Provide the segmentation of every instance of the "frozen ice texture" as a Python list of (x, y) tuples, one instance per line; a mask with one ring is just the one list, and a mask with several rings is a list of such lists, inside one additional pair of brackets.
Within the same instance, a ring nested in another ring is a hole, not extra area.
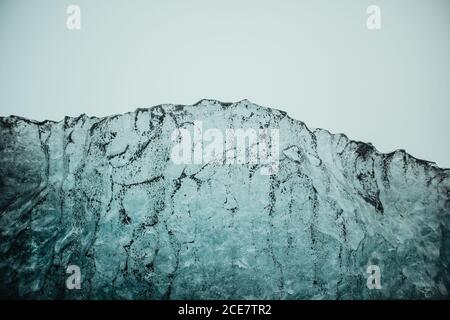
[[(1, 298), (78, 299), (361, 299), (386, 298), (448, 298), (450, 245), (450, 170), (439, 168), (432, 163), (417, 159), (400, 150), (387, 154), (380, 153), (370, 144), (352, 141), (342, 134), (333, 134), (321, 129), (313, 130), (279, 110), (261, 107), (246, 100), (235, 103), (203, 100), (193, 105), (161, 105), (121, 115), (99, 118), (83, 115), (58, 122), (37, 122), (13, 116), (0, 119), (0, 294)], [(266, 176), (258, 173), (258, 165), (222, 165), (215, 163), (200, 165), (176, 165), (170, 161), (172, 131), (177, 128), (189, 128), (196, 119), (213, 128), (280, 128), (280, 166), (277, 174)], [(366, 267), (373, 264), (380, 266), (382, 288), (371, 290), (366, 286)], [(81, 290), (66, 289), (67, 265), (78, 265), (81, 270)]]

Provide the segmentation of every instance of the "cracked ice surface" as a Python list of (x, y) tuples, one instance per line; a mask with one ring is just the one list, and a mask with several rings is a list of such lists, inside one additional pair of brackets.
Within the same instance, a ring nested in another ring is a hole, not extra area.
[[(12, 298), (48, 298), (82, 299), (91, 298), (211, 299), (244, 298), (303, 299), (437, 298), (448, 297), (450, 244), (449, 240), (450, 192), (449, 171), (413, 157), (402, 151), (382, 155), (369, 144), (352, 141), (342, 134), (334, 135), (325, 130), (312, 130), (278, 110), (260, 107), (246, 100), (231, 104), (210, 100), (203, 100), (192, 106), (162, 105), (125, 114), (103, 118), (88, 117), (66, 118), (60, 122), (36, 122), (16, 117), (0, 118), (0, 296)], [(258, 165), (222, 165), (215, 163), (199, 165), (176, 165), (170, 160), (171, 134), (176, 128), (189, 128), (196, 119), (213, 128), (278, 128), (280, 133), (279, 168), (277, 174), (266, 176), (258, 173)], [(68, 290), (65, 285), (67, 265), (80, 266), (82, 278), (81, 290)], [(369, 290), (366, 286), (366, 269), (371, 263), (381, 267), (381, 290)]]

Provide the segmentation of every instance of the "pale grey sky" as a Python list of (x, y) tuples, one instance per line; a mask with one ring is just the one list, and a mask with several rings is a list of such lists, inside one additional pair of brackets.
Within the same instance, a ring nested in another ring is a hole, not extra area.
[[(164, 103), (191, 104), (203, 98), (236, 101), (246, 98), (258, 104), (285, 110), (291, 117), (304, 121), (307, 125), (345, 133), (352, 139), (371, 142), (384, 153), (401, 147), (416, 157), (434, 161), (443, 167), (450, 167), (449, 133), (450, 101), (450, 0), (304, 0), (220, 0), (150, 0), (146, 1), (92, 0), (0, 0), (0, 115), (5, 116), (13, 114), (39, 120), (47, 119), (60, 120), (65, 115), (75, 116), (82, 113), (99, 116), (122, 113), (143, 107)], [(366, 28), (366, 9), (371, 3), (381, 7), (382, 30), (371, 31)], [(66, 27), (66, 7), (75, 3), (81, 7), (81, 30), (69, 31)]]

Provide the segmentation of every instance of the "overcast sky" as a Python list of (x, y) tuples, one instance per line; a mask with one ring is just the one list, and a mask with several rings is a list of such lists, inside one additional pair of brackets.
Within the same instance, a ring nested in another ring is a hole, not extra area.
[[(353, 139), (372, 143), (383, 153), (403, 148), (416, 157), (434, 161), (443, 167), (450, 167), (449, 128), (450, 111), (450, 1), (446, 0), (342, 0), (274, 1), (252, 0), (150, 0), (146, 1), (80, 0), (0, 0), (0, 115), (5, 116), (13, 114), (39, 120), (47, 119), (60, 120), (65, 115), (75, 116), (82, 113), (99, 116), (122, 113), (143, 107), (164, 103), (191, 104), (203, 98), (236, 101), (246, 98), (255, 103), (287, 111), (291, 117), (304, 121), (308, 126), (325, 128), (335, 133), (343, 132)], [(381, 29), (374, 31), (366, 28), (367, 8), (371, 3), (381, 7)], [(81, 30), (68, 30), (66, 7), (76, 3), (81, 9)]]

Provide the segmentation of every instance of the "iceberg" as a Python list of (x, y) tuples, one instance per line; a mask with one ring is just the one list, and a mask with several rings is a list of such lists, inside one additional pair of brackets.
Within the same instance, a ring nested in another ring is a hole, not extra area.
[[(448, 298), (450, 286), (450, 170), (440, 168), (431, 162), (417, 159), (401, 150), (386, 154), (380, 153), (371, 144), (349, 140), (344, 134), (334, 134), (322, 129), (310, 129), (302, 122), (291, 118), (283, 111), (259, 106), (247, 100), (231, 103), (204, 99), (193, 105), (161, 105), (103, 118), (81, 116), (56, 122), (48, 121), (39, 122), (15, 116), (0, 117), (0, 297), (16, 299), (415, 299)], [(202, 122), (204, 133), (209, 129), (226, 133), (227, 129), (254, 129), (258, 136), (253, 141), (261, 148), (259, 130), (276, 129), (277, 145), (276, 171), (271, 169), (269, 163), (250, 157), (254, 149), (250, 143), (243, 150), (234, 144), (209, 149), (213, 134), (200, 150), (211, 150), (209, 156), (197, 154), (203, 161), (176, 163), (170, 159), (174, 146), (174, 133), (183, 129), (195, 133), (194, 122)], [(80, 286), (73, 289), (66, 285), (68, 267), (74, 265), (80, 269)], [(379, 270), (380, 287), (367, 286), (373, 274), (366, 270)], [(239, 154), (249, 156), (227, 164), (223, 161)]]

